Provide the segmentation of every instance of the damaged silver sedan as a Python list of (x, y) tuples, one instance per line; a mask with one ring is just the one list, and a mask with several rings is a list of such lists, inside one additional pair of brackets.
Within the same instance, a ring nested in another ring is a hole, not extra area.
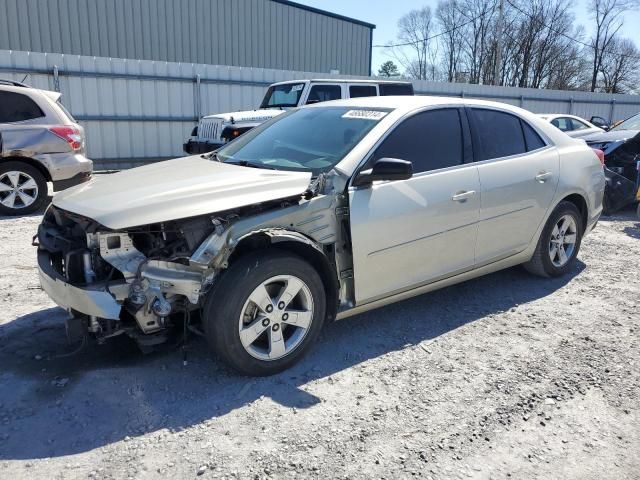
[(215, 153), (159, 163), (95, 179), (56, 196), (38, 231), (38, 260), (42, 286), (54, 301), (71, 312), (70, 329), (93, 333), (100, 341), (123, 333), (135, 339), (145, 351), (188, 329), (203, 333), (220, 359), (244, 374), (269, 375), (293, 365), (315, 343), (324, 323), (521, 263), (535, 274), (550, 277), (568, 273), (575, 261), (583, 235), (594, 227), (602, 210), (603, 167), (591, 149), (528, 112), (508, 105), (464, 99), (424, 97), (379, 97), (323, 103), (287, 112), (243, 135)]

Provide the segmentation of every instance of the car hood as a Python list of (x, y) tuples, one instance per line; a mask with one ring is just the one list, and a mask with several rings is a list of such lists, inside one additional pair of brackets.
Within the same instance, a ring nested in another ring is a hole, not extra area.
[(224, 211), (248, 205), (300, 195), (307, 190), (311, 177), (311, 172), (297, 172), (260, 169), (222, 163), (197, 156), (192, 156), (157, 163), (112, 174), (95, 175), (91, 181), (59, 193), (52, 198), (54, 206), (92, 219), (109, 229), (121, 229)]
[(581, 137), (588, 143), (604, 143), (624, 141), (634, 137), (640, 132), (637, 130), (613, 130), (606, 132), (604, 131), (591, 134)]
[(236, 123), (243, 122), (247, 122), (266, 121), (285, 112), (284, 110), (274, 109), (261, 109), (257, 110), (244, 111), (223, 113), (205, 116), (204, 118), (221, 118), (228, 122), (232, 121)]

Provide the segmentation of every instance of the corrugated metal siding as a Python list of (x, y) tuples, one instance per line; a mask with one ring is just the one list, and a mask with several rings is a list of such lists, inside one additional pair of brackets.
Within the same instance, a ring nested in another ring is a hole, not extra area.
[(0, 0), (0, 49), (175, 62), (313, 71), (327, 73), (334, 68), (344, 74), (369, 75), (371, 27), (270, 0)]
[[(0, 50), (0, 76), (20, 81), (29, 72), (26, 82), (38, 88), (62, 91), (62, 101), (86, 128), (88, 153), (99, 168), (125, 168), (154, 159), (183, 156), (182, 146), (200, 115), (257, 108), (269, 83), (287, 80), (332, 76), (310, 72), (132, 60)], [(614, 120), (624, 119), (640, 111), (640, 97), (636, 95), (614, 95), (487, 86), (416, 81), (413, 86), (418, 94), (473, 97), (510, 103), (538, 113), (573, 113), (586, 118), (596, 114)], [(57, 83), (53, 72), (55, 66), (59, 72)], [(334, 76), (338, 78), (368, 78), (362, 77)]]

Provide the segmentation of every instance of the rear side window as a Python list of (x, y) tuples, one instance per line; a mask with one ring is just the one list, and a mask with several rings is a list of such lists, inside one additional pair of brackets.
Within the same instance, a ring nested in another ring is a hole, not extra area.
[(341, 99), (341, 87), (338, 85), (321, 85), (312, 86), (307, 100), (307, 104), (328, 101), (332, 100)]
[(588, 129), (589, 127), (584, 123), (572, 118), (573, 119), (570, 119), (572, 125), (572, 129), (575, 130), (579, 130)]
[(27, 96), (22, 94), (6, 91), (0, 91), (0, 123), (10, 123), (23, 121), (42, 117), (45, 115), (35, 102)]
[(388, 157), (412, 161), (414, 173), (418, 173), (463, 164), (463, 136), (460, 115), (457, 109), (446, 109), (432, 110), (419, 113), (405, 120), (395, 128), (374, 153), (374, 159)]
[(527, 151), (531, 151), (539, 149), (545, 147), (546, 143), (542, 139), (538, 133), (525, 121), (521, 120), (521, 122), (525, 138)]
[(377, 96), (377, 90), (375, 85), (353, 85), (349, 87), (349, 92), (350, 98), (369, 97), (373, 96)]
[(379, 86), (380, 96), (409, 96), (414, 94), (413, 85), (409, 84), (380, 84)]
[(493, 110), (472, 108), (471, 111), (474, 121), (479, 143), (478, 160), (486, 160), (520, 154), (527, 152), (524, 134), (519, 117), (504, 112)]

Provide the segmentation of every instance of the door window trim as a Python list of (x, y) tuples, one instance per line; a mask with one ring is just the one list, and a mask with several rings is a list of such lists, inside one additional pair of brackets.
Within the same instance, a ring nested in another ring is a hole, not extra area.
[[(416, 115), (429, 111), (452, 109), (458, 110), (462, 127), (463, 143), (463, 162), (458, 165), (415, 173), (409, 180), (432, 174), (439, 173), (462, 168), (467, 168), (474, 165), (472, 154), (472, 140), (465, 105), (455, 104), (453, 105), (435, 105), (420, 108), (407, 113), (401, 117), (392, 125), (383, 134), (363, 157), (356, 167), (351, 175), (347, 184), (347, 190), (369, 188), (371, 187), (353, 187), (352, 182), (361, 171), (366, 169), (369, 162), (376, 151), (379, 147), (387, 138), (394, 131), (406, 120)], [(390, 183), (392, 181), (386, 181), (382, 184)]]

